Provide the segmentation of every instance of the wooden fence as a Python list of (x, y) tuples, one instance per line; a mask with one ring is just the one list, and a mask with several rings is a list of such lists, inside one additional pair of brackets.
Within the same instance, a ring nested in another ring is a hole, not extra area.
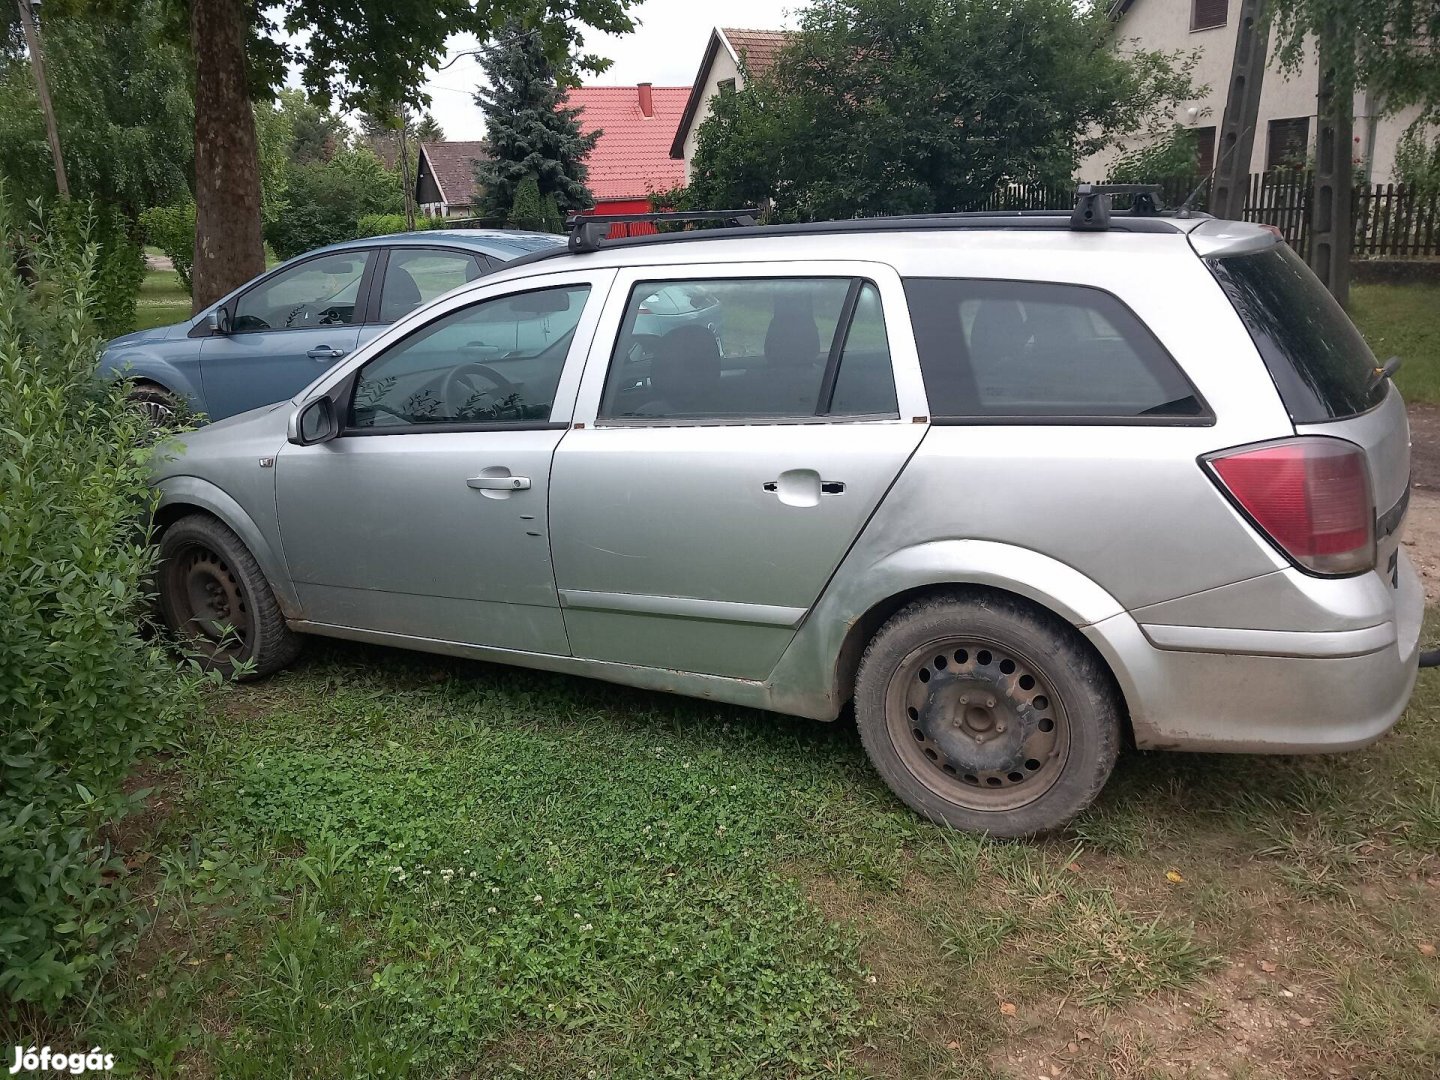
[[(1352, 192), (1355, 257), (1377, 259), (1415, 259), (1440, 258), (1440, 193), (1421, 193), (1403, 184), (1357, 185)], [(1245, 220), (1274, 225), (1302, 256), (1308, 255), (1311, 236), (1312, 179), (1303, 171), (1251, 175), (1243, 214)], [(972, 209), (989, 210), (1053, 209), (1071, 206), (1074, 198), (1074, 186), (1016, 184), (1004, 186)], [(1200, 177), (1188, 176), (1158, 179), (1166, 206), (1177, 206), (1202, 183)], [(1207, 209), (1208, 183), (1192, 203), (1197, 210)]]

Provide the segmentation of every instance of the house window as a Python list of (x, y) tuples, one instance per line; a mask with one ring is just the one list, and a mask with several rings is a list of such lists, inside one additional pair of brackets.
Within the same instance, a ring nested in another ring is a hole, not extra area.
[(1269, 122), (1266, 164), (1267, 170), (1303, 167), (1307, 159), (1309, 143), (1309, 117), (1299, 117), (1273, 120)]
[(1207, 175), (1214, 170), (1215, 162), (1216, 128), (1211, 126), (1194, 129), (1196, 144), (1196, 165), (1198, 172), (1202, 175)]
[(1228, 14), (1228, 0), (1192, 0), (1191, 24), (1189, 29), (1196, 31), (1222, 27), (1226, 25)]
[(730, 78), (718, 81), (717, 86), (719, 93), (733, 93), (736, 89), (736, 82), (735, 78)]

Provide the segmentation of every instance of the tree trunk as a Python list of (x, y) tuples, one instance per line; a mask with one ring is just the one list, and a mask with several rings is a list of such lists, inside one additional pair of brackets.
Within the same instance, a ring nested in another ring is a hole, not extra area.
[(249, 33), (248, 6), (240, 0), (191, 0), (191, 42), (195, 65), (195, 124), (196, 238), (193, 271), (193, 311), (197, 312), (264, 270), (258, 143), (247, 79), (246, 48)]

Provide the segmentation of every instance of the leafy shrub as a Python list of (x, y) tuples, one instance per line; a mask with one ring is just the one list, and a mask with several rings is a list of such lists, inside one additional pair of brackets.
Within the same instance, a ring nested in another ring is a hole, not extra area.
[(179, 282), (187, 294), (192, 290), (191, 275), (195, 244), (196, 212), (194, 202), (178, 205), (152, 208), (141, 213), (140, 226), (148, 242), (157, 247), (171, 260)]
[(1427, 133), (1417, 122), (1403, 134), (1396, 147), (1395, 171), (1399, 180), (1424, 198), (1440, 192), (1440, 136), (1436, 136), (1433, 141), (1427, 137)]
[(358, 238), (386, 235), (406, 231), (406, 220), (403, 214), (366, 214), (359, 218), (354, 235)]
[(265, 237), (279, 258), (288, 259), (318, 247), (355, 238), (360, 218), (378, 214), (393, 214), (404, 209), (403, 196), (399, 176), (388, 171), (374, 154), (364, 148), (341, 151), (328, 160), (292, 166), (286, 182), (286, 208), (265, 225)]
[(154, 551), (136, 521), (148, 510), (147, 462), (155, 451), (143, 420), (125, 405), (123, 385), (101, 386), (94, 378), (98, 318), (104, 314), (106, 217), (74, 204), (18, 220), (0, 187), (0, 523), (0, 800), (0, 999), (52, 1008), (103, 973), (123, 937), (128, 914), (114, 856), (98, 831), (134, 806), (121, 787), (137, 756), (156, 745), (192, 699), (194, 682), (138, 631), (146, 581), (154, 566)]
[(54, 202), (48, 212), (49, 228), (69, 247), (95, 246), (87, 301), (90, 306), (87, 313), (102, 339), (128, 332), (133, 328), (139, 291), (144, 275), (143, 249), (130, 232), (130, 222), (117, 207), (96, 205), (77, 200)]

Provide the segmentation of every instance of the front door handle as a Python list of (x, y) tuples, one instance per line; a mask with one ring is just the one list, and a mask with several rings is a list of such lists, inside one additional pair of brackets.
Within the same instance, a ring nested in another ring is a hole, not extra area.
[(532, 487), (529, 477), (508, 475), (498, 476), (492, 476), (482, 475), (466, 479), (467, 486), (473, 489), (484, 490), (498, 490), (509, 491), (528, 490)]
[(337, 360), (347, 355), (346, 350), (336, 349), (327, 345), (321, 345), (307, 351), (307, 357), (319, 361), (326, 361)]

